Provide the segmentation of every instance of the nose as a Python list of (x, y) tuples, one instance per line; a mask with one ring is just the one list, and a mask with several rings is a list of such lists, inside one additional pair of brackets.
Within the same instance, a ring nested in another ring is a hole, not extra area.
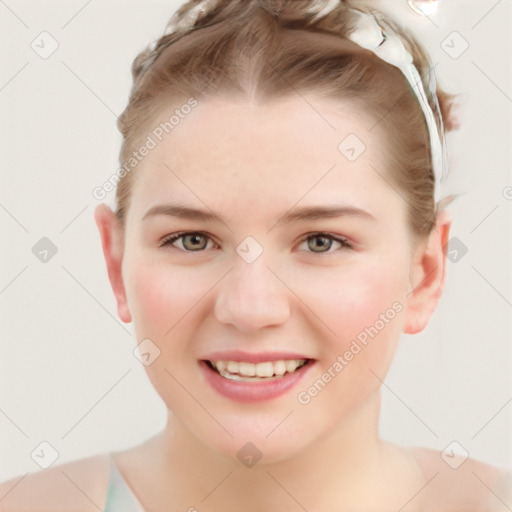
[(215, 304), (215, 316), (220, 322), (233, 325), (242, 332), (254, 331), (265, 327), (274, 326), (285, 323), (290, 315), (290, 306), (288, 298), (288, 289), (273, 272), (267, 266), (262, 256), (252, 263), (247, 263), (241, 259), (237, 261), (234, 267), (221, 282)]

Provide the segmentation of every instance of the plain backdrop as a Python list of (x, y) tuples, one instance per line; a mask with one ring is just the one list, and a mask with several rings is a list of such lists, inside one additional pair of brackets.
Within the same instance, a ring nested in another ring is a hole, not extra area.
[[(131, 84), (130, 65), (137, 53), (162, 33), (166, 22), (181, 2), (169, 0), (88, 0), (47, 1), (5, 0), (0, 1), (1, 64), (0, 71), (0, 164), (2, 176), (0, 191), (0, 321), (0, 480), (41, 469), (30, 455), (45, 440), (59, 454), (55, 464), (138, 444), (164, 427), (165, 409), (132, 351), (136, 344), (131, 327), (118, 320), (92, 212), (98, 203), (91, 192), (117, 169), (120, 141), (115, 118), (124, 110)], [(436, 16), (428, 20), (412, 13), (404, 0), (376, 1), (410, 26), (429, 49), (442, 86), (460, 95), (462, 128), (448, 137), (451, 171), (446, 190), (463, 193), (451, 207), (456, 258), (449, 262), (445, 294), (428, 328), (417, 336), (404, 336), (395, 361), (383, 387), (382, 436), (397, 443), (428, 446), (441, 452), (454, 440), (473, 457), (499, 466), (512, 466), (512, 270), (512, 230), (511, 121), (512, 99), (510, 26), (512, 7), (508, 0), (444, 0)], [(58, 252), (45, 262), (37, 257), (37, 248), (50, 246), (49, 239)], [(45, 59), (39, 53), (50, 50), (54, 40), (59, 47)], [(105, 201), (114, 206), (113, 192)]]

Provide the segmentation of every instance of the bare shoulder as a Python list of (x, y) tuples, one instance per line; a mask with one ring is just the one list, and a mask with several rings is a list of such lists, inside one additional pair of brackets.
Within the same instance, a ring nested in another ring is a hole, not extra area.
[(432, 510), (451, 510), (455, 509), (470, 512), (506, 512), (512, 510), (512, 470), (493, 466), (481, 461), (460, 455), (449, 450), (443, 453), (431, 449), (419, 447), (411, 447), (409, 451), (417, 462), (425, 476), (427, 483), (425, 490), (425, 499), (433, 506)]
[(107, 491), (110, 471), (110, 464), (108, 454), (101, 454), (54, 466), (48, 469), (21, 475), (0, 483), (0, 512), (96, 512), (103, 509)]

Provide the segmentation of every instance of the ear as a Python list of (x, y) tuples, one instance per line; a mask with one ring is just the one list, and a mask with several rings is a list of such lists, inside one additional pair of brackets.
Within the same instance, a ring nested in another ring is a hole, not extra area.
[(100, 234), (103, 252), (106, 263), (109, 280), (117, 303), (117, 310), (119, 318), (126, 323), (131, 322), (132, 318), (129, 309), (122, 274), (122, 265), (124, 250), (124, 233), (114, 212), (104, 204), (100, 204), (95, 211), (95, 221)]
[(437, 217), (435, 226), (428, 238), (415, 252), (411, 272), (411, 290), (408, 296), (407, 309), (407, 314), (403, 331), (408, 334), (415, 334), (422, 331), (428, 323), (438, 304), (444, 288), (446, 277), (446, 255), (445, 248), (448, 243), (452, 220), (447, 211), (441, 211)]

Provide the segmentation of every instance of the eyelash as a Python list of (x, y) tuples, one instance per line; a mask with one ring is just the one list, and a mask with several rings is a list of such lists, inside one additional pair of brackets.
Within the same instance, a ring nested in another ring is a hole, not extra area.
[[(344, 249), (354, 249), (354, 246), (347, 239), (321, 232), (317, 232), (309, 235), (301, 241), (301, 243), (306, 242), (310, 239), (319, 238), (321, 237), (338, 243), (342, 246), (339, 250)], [(165, 247), (170, 246), (177, 241), (188, 235), (198, 235), (213, 241), (207, 234), (200, 232), (180, 232), (182, 233), (177, 233), (164, 238), (160, 243), (159, 247)], [(206, 249), (194, 251), (173, 247), (184, 252), (192, 253), (197, 252), (204, 252)], [(314, 254), (331, 254), (336, 251), (328, 251), (324, 252), (306, 251)]]

